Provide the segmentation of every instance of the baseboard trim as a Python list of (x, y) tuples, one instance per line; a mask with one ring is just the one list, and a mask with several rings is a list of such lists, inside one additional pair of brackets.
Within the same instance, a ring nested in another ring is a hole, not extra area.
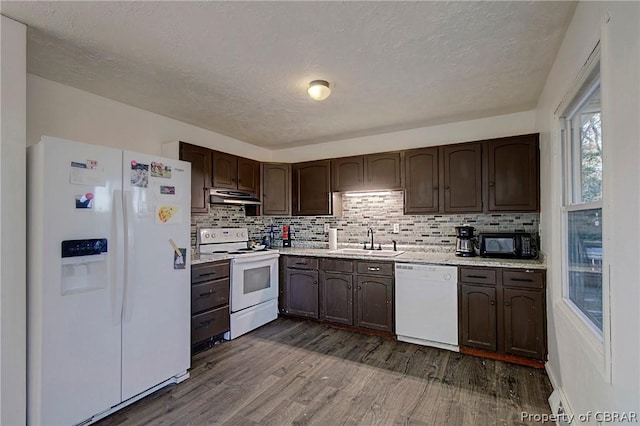
[(515, 364), (536, 368), (541, 369), (545, 366), (543, 361), (517, 356), (497, 353), (480, 349), (465, 347), (460, 347), (460, 352), (465, 354), (502, 361)]

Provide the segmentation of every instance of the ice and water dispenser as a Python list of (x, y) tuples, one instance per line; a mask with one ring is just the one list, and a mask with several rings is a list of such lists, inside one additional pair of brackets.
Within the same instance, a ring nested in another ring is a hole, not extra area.
[(62, 295), (88, 291), (107, 287), (108, 270), (107, 269), (107, 238), (99, 238), (97, 239), (69, 240), (62, 241), (61, 246), (62, 279), (61, 288)]

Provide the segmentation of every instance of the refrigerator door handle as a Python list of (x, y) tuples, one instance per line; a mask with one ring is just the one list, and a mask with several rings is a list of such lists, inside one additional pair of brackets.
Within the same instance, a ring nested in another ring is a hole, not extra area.
[(125, 253), (124, 298), (123, 307), (124, 311), (123, 322), (128, 322), (131, 320), (133, 307), (133, 281), (132, 277), (133, 271), (132, 262), (135, 250), (134, 232), (133, 219), (134, 215), (133, 202), (133, 195), (131, 191), (124, 190), (124, 224), (125, 246)]
[(113, 207), (115, 222), (115, 251), (115, 262), (116, 266), (115, 271), (113, 319), (114, 325), (119, 325), (122, 319), (122, 315), (124, 292), (125, 266), (124, 233), (124, 225), (123, 194), (121, 190), (114, 190), (113, 195)]

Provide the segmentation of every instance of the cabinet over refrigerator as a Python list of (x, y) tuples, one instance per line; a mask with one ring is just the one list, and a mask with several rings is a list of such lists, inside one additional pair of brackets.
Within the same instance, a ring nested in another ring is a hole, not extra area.
[(75, 424), (95, 421), (169, 383), (177, 383), (187, 378), (190, 365), (190, 229), (190, 163), (181, 161), (43, 136), (41, 141), (28, 149), (28, 424)]

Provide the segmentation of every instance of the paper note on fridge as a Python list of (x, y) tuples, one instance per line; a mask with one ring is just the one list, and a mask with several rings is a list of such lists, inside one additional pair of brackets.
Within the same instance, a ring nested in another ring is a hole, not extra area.
[(179, 206), (175, 205), (161, 205), (157, 208), (156, 215), (156, 224), (177, 224), (182, 223), (182, 212)]
[(104, 187), (106, 184), (104, 169), (98, 167), (97, 161), (89, 160), (85, 162), (78, 162), (72, 161), (70, 167), (70, 183), (73, 184)]

